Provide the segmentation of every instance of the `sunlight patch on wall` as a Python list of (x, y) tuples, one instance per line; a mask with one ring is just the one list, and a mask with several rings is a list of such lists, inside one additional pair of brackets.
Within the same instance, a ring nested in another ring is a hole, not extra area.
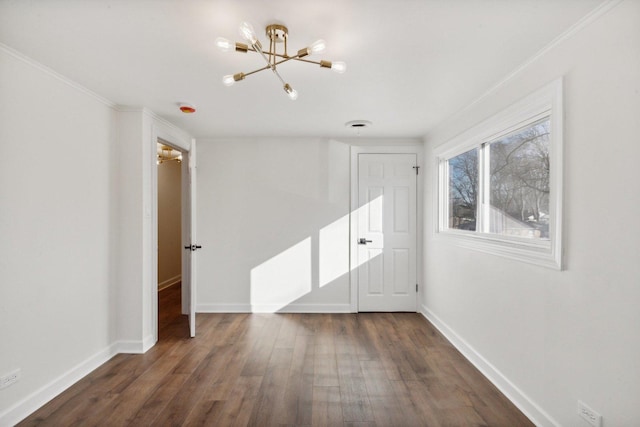
[(251, 304), (253, 312), (275, 312), (288, 305), (312, 290), (312, 270), (311, 247), (311, 236), (252, 269), (251, 274)]
[[(313, 263), (317, 261), (318, 273), (317, 282), (320, 288), (334, 282), (350, 272), (350, 215), (346, 215), (318, 230), (317, 251), (317, 259), (312, 259), (312, 238), (308, 237), (252, 269), (250, 275), (251, 312), (276, 312), (293, 303), (303, 296), (312, 292), (314, 280), (313, 273)], [(382, 230), (383, 194), (372, 194), (369, 202), (350, 214), (359, 216), (363, 231), (357, 236), (373, 241), (365, 245), (358, 245), (358, 254), (352, 255), (355, 262), (351, 266), (354, 270), (362, 265), (369, 265), (374, 261), (378, 264), (382, 263), (382, 247), (384, 247)]]
[(319, 231), (319, 285), (322, 287), (337, 279), (341, 276), (349, 272), (349, 247), (348, 243), (349, 229), (349, 215), (346, 215), (341, 218), (326, 226)]

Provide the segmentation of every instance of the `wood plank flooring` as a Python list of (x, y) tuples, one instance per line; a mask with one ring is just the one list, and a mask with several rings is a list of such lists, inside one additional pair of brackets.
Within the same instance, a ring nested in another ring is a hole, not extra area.
[(23, 421), (19, 426), (248, 426), (533, 426), (531, 422), (470, 364), (420, 314), (404, 313), (312, 314), (198, 314), (197, 319), (197, 338), (189, 339), (187, 319), (180, 314), (178, 285), (160, 292), (159, 343), (144, 355), (118, 355), (67, 390)]

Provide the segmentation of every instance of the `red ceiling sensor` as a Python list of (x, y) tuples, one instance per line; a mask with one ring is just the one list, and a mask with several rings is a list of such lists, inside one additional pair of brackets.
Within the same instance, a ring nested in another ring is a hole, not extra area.
[(196, 109), (195, 106), (188, 104), (186, 104), (182, 103), (184, 104), (179, 104), (179, 107), (180, 111), (186, 114), (196, 113)]

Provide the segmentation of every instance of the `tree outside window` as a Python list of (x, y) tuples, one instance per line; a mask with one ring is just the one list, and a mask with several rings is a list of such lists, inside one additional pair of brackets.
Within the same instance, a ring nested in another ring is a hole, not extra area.
[(549, 239), (549, 210), (550, 174), (549, 151), (550, 119), (546, 118), (488, 144), (490, 162), (489, 173), (489, 198), (490, 202), (489, 215), (489, 232), (498, 234), (534, 238)]
[(478, 149), (472, 149), (448, 160), (449, 176), (449, 228), (476, 231), (476, 226), (479, 170), (478, 169)]
[[(449, 197), (449, 228), (536, 239), (549, 239), (549, 209), (550, 175), (549, 149), (550, 133), (550, 118), (546, 117), (523, 128), (448, 159)], [(481, 194), (485, 194), (490, 203), (480, 206), (477, 201), (482, 200)], [(478, 225), (479, 208), (483, 208), (482, 226)], [(486, 188), (480, 188), (480, 177), (484, 172)], [(480, 167), (481, 156), (484, 160), (486, 167)]]

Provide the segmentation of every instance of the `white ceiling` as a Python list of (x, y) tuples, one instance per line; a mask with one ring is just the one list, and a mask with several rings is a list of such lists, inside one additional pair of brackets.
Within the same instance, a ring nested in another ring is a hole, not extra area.
[[(146, 107), (197, 137), (248, 136), (355, 136), (343, 123), (357, 119), (368, 119), (374, 125), (361, 133), (371, 137), (421, 137), (432, 127), (469, 104), (604, 1), (598, 0), (266, 0), (73, 0), (0, 0), (0, 42), (39, 62), (117, 104)], [(329, 45), (322, 59), (346, 61), (347, 73), (338, 74), (311, 64), (292, 62), (280, 65), (279, 72), (299, 93), (298, 101), (289, 100), (276, 77), (266, 70), (228, 88), (221, 83), (222, 75), (250, 71), (264, 65), (258, 54), (222, 53), (213, 43), (218, 35), (242, 42), (237, 29), (241, 21), (251, 22), (265, 45), (264, 28), (269, 23), (283, 23), (289, 28), (289, 51), (295, 51), (322, 37)], [(178, 111), (177, 103), (187, 101), (197, 106), (196, 114), (186, 115)]]

